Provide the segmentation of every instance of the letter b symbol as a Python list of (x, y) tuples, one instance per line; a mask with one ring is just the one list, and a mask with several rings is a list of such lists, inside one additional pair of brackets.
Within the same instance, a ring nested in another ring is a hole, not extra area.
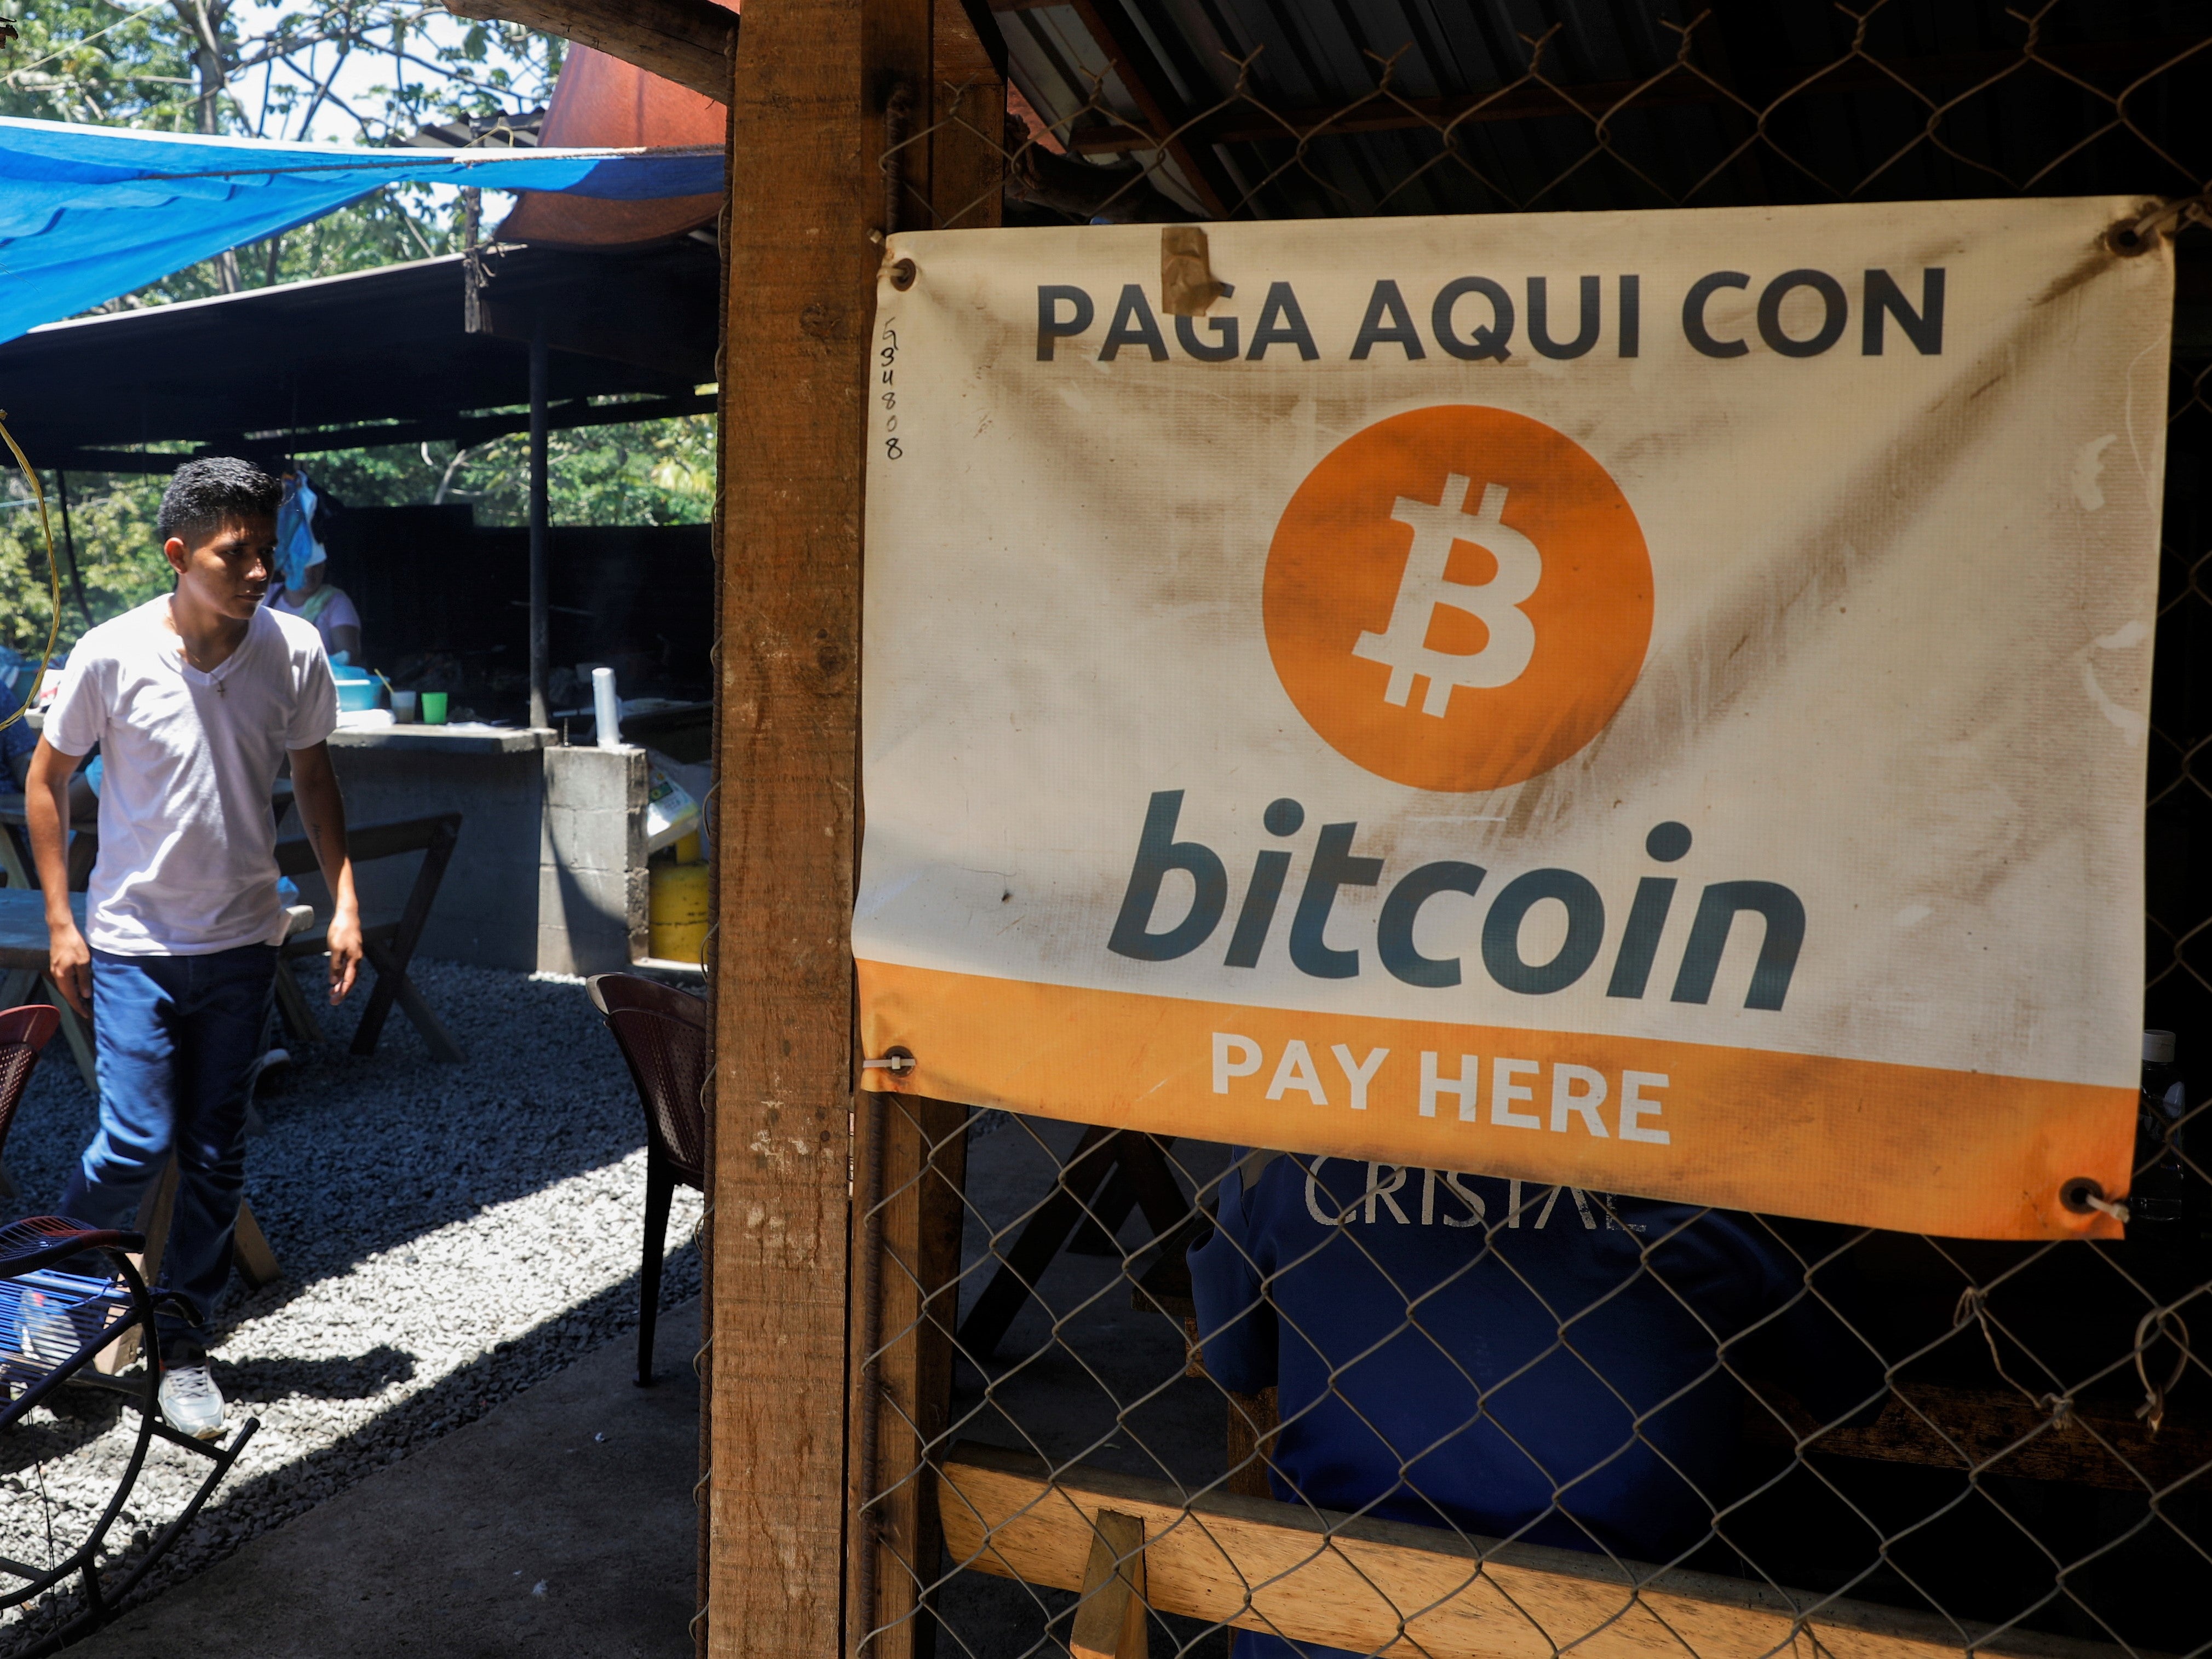
[(1495, 408), (1448, 404), (1394, 415), (1352, 435), (1312, 469), (1284, 509), (1268, 552), (1262, 611), (1271, 659), (1284, 689), (1311, 729), (1338, 753), (1372, 774), (1409, 787), (1452, 793), (1493, 790), (1532, 778), (1568, 759), (1603, 730), (1635, 686), (1650, 638), (1654, 599), (1650, 560), (1631, 504), (1598, 460), (1563, 434), (1531, 418)]
[[(1178, 958), (1198, 948), (1214, 930), (1225, 908), (1227, 888), (1226, 871), (1218, 855), (1201, 843), (1173, 841), (1183, 793), (1178, 790), (1155, 793), (1151, 798), (1136, 858), (1109, 945), (1111, 951), (1136, 960), (1156, 962)], [(1196, 886), (1191, 907), (1180, 922), (1162, 933), (1149, 931), (1164, 876), (1176, 869), (1189, 874)]]

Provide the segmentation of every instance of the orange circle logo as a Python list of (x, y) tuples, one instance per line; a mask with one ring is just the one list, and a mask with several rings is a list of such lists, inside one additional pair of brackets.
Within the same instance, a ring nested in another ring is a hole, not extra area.
[(1264, 582), (1263, 621), (1275, 672), (1305, 720), (1333, 748), (1361, 768), (1398, 783), (1441, 792), (1482, 792), (1519, 782), (1556, 766), (1586, 745), (1612, 718), (1638, 678), (1650, 635), (1654, 589), (1648, 551), (1634, 514), (1614, 481), (1585, 450), (1556, 430), (1518, 414), (1485, 406), (1442, 406), (1398, 414), (1359, 431), (1316, 465), (1285, 507), (1270, 548)]

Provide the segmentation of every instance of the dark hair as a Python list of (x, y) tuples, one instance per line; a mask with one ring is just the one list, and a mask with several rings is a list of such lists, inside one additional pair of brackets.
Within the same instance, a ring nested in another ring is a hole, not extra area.
[(251, 462), (231, 457), (208, 457), (191, 459), (178, 468), (164, 492), (158, 512), (157, 532), (163, 541), (176, 537), (194, 543), (218, 532), (227, 520), (275, 517), (283, 494), (280, 482)]

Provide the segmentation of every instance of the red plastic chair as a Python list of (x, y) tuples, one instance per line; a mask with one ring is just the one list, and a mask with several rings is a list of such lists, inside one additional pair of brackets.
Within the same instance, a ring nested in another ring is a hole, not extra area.
[(3, 1149), (14, 1116), (41, 1050), (59, 1028), (59, 1011), (51, 1005), (33, 1004), (0, 1012), (0, 1149)]
[(653, 1346), (667, 1223), (676, 1183), (704, 1191), (706, 1127), (702, 1093), (708, 1078), (708, 1005), (696, 996), (636, 975), (610, 973), (588, 981), (589, 994), (605, 1018), (629, 1066), (644, 1108), (647, 1131), (647, 1197), (641, 1282), (638, 1386), (652, 1384)]

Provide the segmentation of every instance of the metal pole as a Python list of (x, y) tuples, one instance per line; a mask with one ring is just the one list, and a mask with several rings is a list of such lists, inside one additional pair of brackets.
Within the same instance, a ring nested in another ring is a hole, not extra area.
[(548, 367), (545, 324), (542, 313), (535, 323), (530, 348), (529, 575), (529, 712), (531, 726), (543, 729), (550, 726), (547, 690), (549, 673), (548, 655), (550, 519), (548, 485), (547, 379)]
[(64, 541), (74, 598), (88, 629), (93, 624), (93, 618), (87, 601), (79, 563), (74, 542), (65, 472), (58, 470), (55, 475), (64, 533)]

